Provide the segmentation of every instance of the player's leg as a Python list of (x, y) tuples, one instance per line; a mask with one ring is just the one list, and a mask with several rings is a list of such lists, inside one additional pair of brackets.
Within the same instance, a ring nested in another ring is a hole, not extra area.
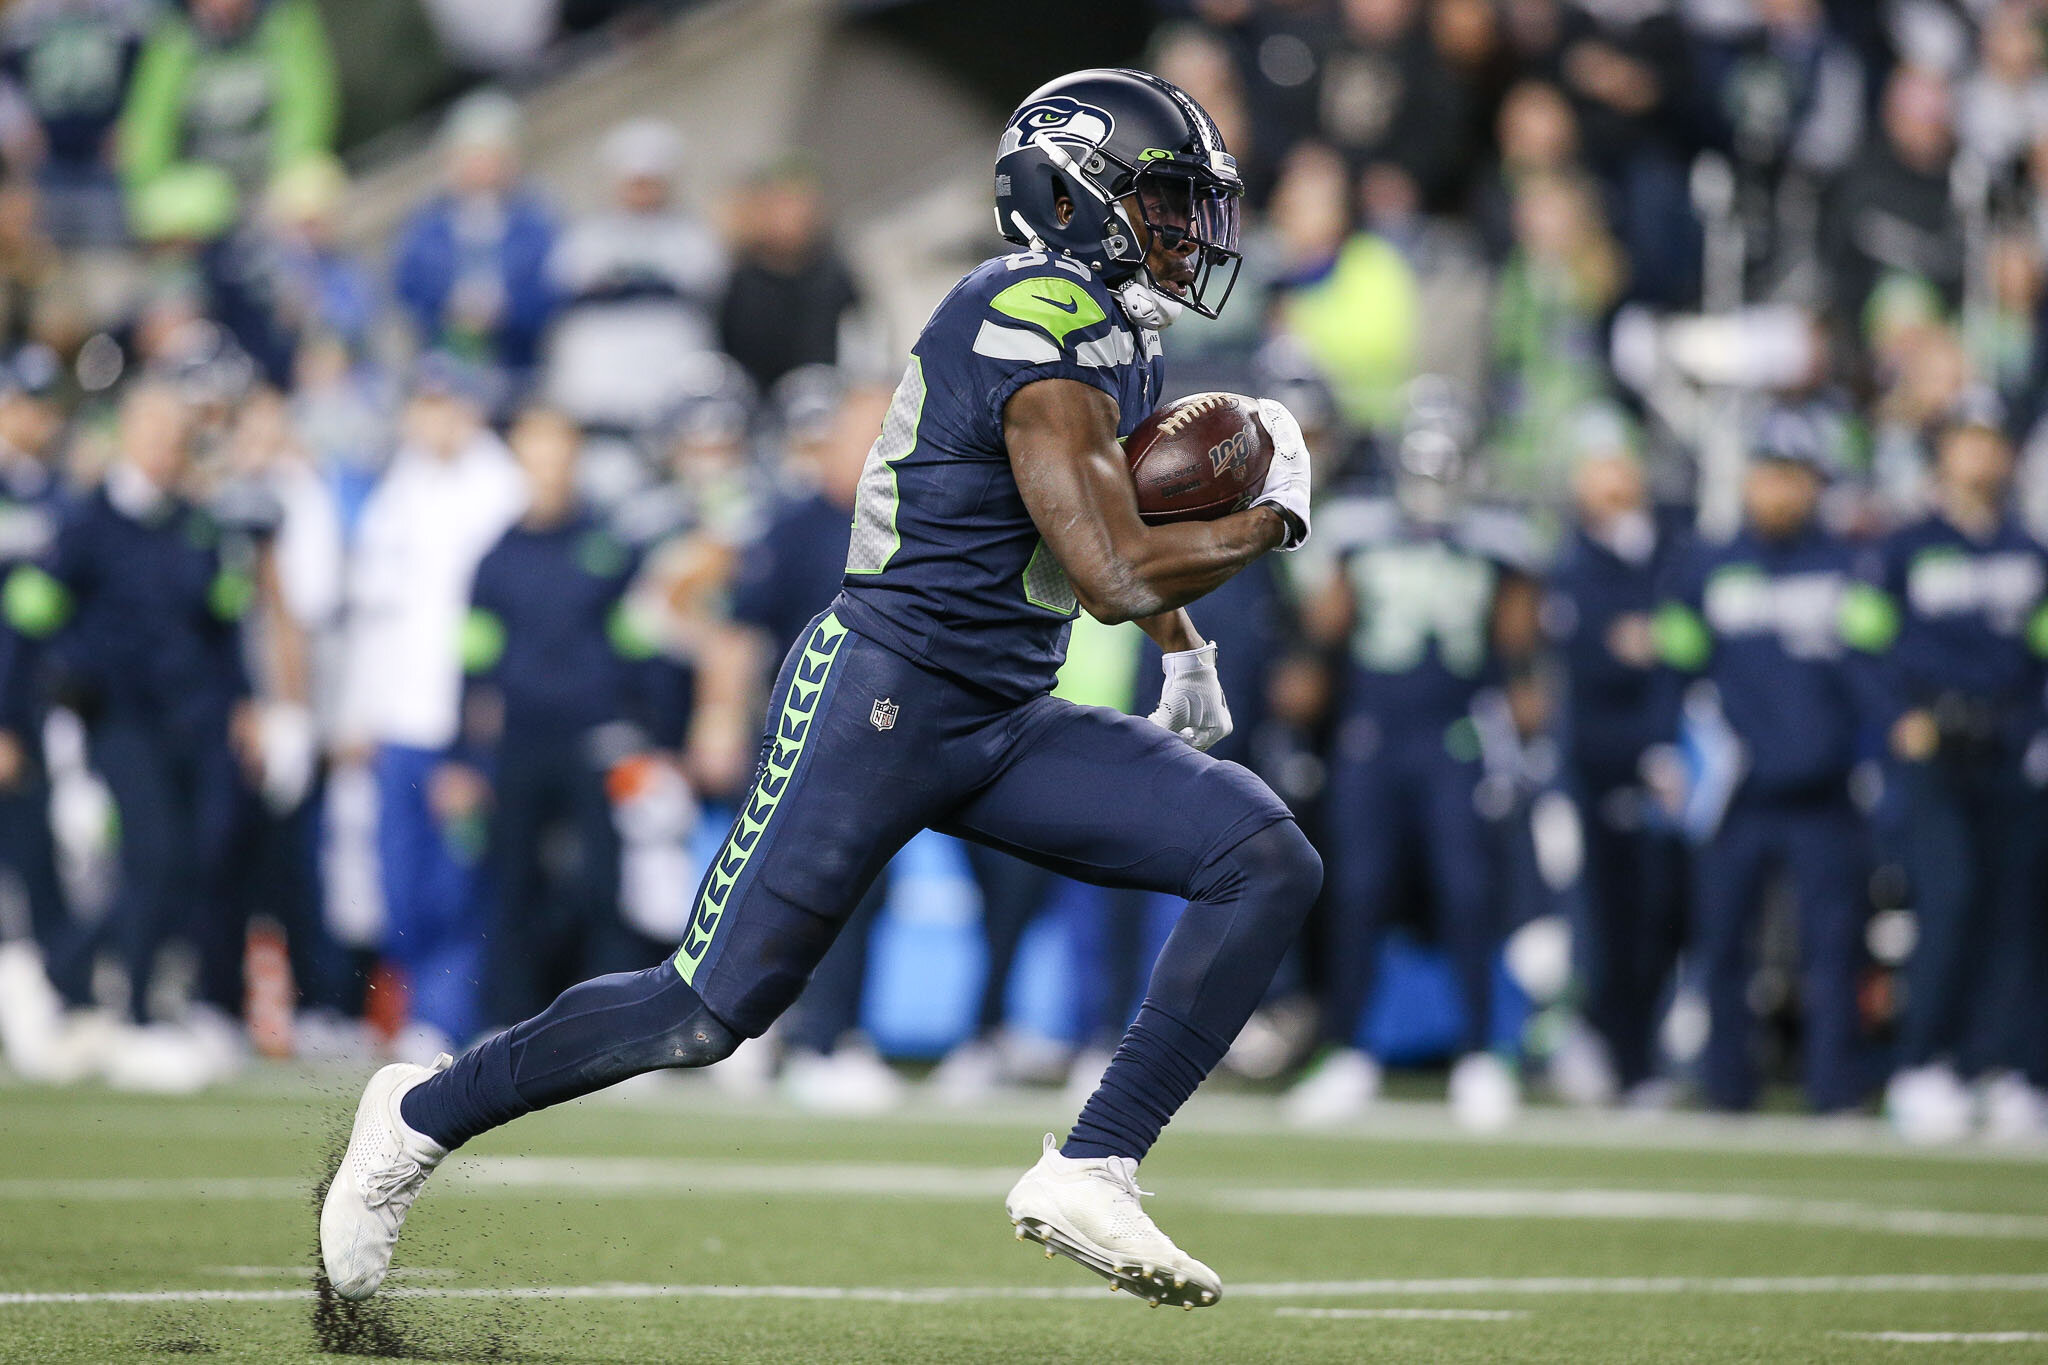
[(1980, 902), (1980, 865), (1974, 857), (1969, 818), (1951, 775), (1936, 763), (1900, 764), (1897, 770), (1906, 798), (1904, 855), (1916, 907), (1917, 938), (1906, 972), (1907, 998), (1900, 1039), (1899, 1062), (1902, 1076), (1955, 1061), (1971, 985), (1968, 968), (1978, 941), (1975, 911)]
[(1718, 1109), (1745, 1109), (1755, 1100), (1756, 1076), (1752, 1052), (1755, 1024), (1748, 993), (1751, 955), (1749, 940), (1769, 866), (1770, 832), (1777, 813), (1736, 804), (1729, 810), (1713, 840), (1700, 859), (1693, 947), (1709, 1013), (1709, 1034), (1702, 1060), (1700, 1078), (1706, 1101)]
[(1323, 923), (1324, 986), (1318, 1059), (1281, 1101), (1287, 1120), (1305, 1126), (1325, 1126), (1357, 1117), (1376, 1099), (1380, 1087), (1380, 1067), (1360, 1042), (1376, 982), (1378, 956), (1386, 918), (1404, 862), (1403, 848), (1412, 845), (1414, 806), (1401, 761), (1376, 736), (1355, 735), (1368, 726), (1362, 717), (1345, 726), (1332, 767), (1326, 807), (1330, 878)]
[(1206, 757), (1148, 721), (1043, 697), (1018, 711), (994, 780), (956, 811), (946, 827), (1066, 874), (1104, 885), (1138, 887), (1181, 895), (1190, 902), (1159, 955), (1141, 1009), (1062, 1150), (1052, 1144), (1011, 1193), (1008, 1206), (1019, 1231), (1147, 1298), (1193, 1306), (1214, 1302), (1222, 1290), (1215, 1273), (1183, 1253), (1138, 1208), (1135, 1170), (1162, 1128), (1216, 1064), (1260, 1000), (1321, 885), (1321, 862), (1281, 802), (1246, 769)]
[(1856, 812), (1846, 804), (1805, 813), (1782, 824), (1787, 862), (1798, 901), (1806, 1091), (1813, 1108), (1822, 1113), (1847, 1111), (1861, 1103), (1869, 1087), (1869, 1068), (1861, 1038), (1857, 994), (1868, 906), (1864, 827)]
[(850, 634), (827, 612), (793, 649), (771, 698), (769, 725), (754, 785), (702, 884), (685, 942), (674, 958), (642, 971), (604, 976), (569, 988), (543, 1012), (432, 1068), (392, 1066), (378, 1073), (364, 1094), (350, 1146), (322, 1209), (322, 1257), (338, 1293), (365, 1298), (380, 1285), (404, 1217), (426, 1176), (452, 1149), (489, 1128), (655, 1069), (703, 1066), (723, 1059), (744, 1037), (757, 1036), (794, 1000), (867, 885), (945, 796), (933, 783), (949, 716), (943, 703), (904, 708), (900, 734), (884, 736), (868, 723), (875, 696), (903, 696), (930, 679), (905, 661)]
[(1458, 1058), (1450, 1074), (1448, 1097), (1453, 1116), (1462, 1126), (1479, 1130), (1497, 1129), (1511, 1120), (1519, 1106), (1519, 1086), (1510, 1065), (1491, 1051), (1493, 975), (1500, 939), (1502, 880), (1496, 869), (1500, 843), (1477, 807), (1481, 767), (1477, 756), (1461, 757), (1441, 747), (1430, 754), (1420, 785), (1424, 851), (1442, 942), (1458, 984), (1463, 1016)]

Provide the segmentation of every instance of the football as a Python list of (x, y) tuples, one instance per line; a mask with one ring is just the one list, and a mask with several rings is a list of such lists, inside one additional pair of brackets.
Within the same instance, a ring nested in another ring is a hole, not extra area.
[(1247, 506), (1263, 486), (1274, 449), (1252, 399), (1231, 393), (1207, 392), (1186, 397), (1158, 409), (1142, 421), (1125, 442), (1126, 457), (1135, 484), (1140, 515), (1149, 524), (1215, 519)]

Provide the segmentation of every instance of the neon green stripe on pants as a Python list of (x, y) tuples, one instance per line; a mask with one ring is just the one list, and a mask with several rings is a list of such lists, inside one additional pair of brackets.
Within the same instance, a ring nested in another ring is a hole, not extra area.
[(774, 742), (740, 813), (707, 874), (688, 930), (673, 962), (680, 975), (691, 986), (716, 936), (732, 891), (762, 839), (802, 757), (816, 709), (847, 628), (829, 613), (814, 627), (795, 670), (776, 724)]

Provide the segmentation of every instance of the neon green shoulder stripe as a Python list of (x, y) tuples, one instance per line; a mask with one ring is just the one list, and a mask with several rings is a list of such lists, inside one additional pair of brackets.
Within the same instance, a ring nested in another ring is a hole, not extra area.
[(1107, 313), (1080, 282), (1065, 277), (1048, 275), (1029, 278), (1010, 285), (992, 299), (990, 306), (996, 311), (1046, 331), (1058, 345), (1064, 346), (1068, 335), (1105, 321)]

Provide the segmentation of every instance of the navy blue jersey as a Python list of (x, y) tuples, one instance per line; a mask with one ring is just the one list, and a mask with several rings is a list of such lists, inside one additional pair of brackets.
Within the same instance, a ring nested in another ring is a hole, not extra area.
[(1882, 719), (1871, 662), (1847, 644), (1855, 630), (1854, 553), (1849, 544), (1813, 526), (1787, 541), (1767, 541), (1746, 531), (1724, 543), (1696, 546), (1677, 567), (1655, 625), (1661, 655), (1680, 676), (1703, 676), (1716, 686), (1721, 712), (1743, 746), (1748, 792), (1789, 797), (1839, 795), (1869, 730)]
[(2048, 554), (2010, 517), (1988, 539), (1975, 540), (1938, 515), (1897, 530), (1881, 544), (1870, 570), (1873, 587), (1881, 594), (1868, 618), (1869, 637), (1858, 642), (1880, 654), (1887, 703), (1896, 710), (1957, 701), (1980, 708), (2000, 721), (2030, 723), (2039, 719), (2048, 641)]
[(224, 722), (232, 702), (250, 691), (241, 645), (241, 620), (256, 593), (251, 577), (225, 560), (219, 526), (206, 512), (180, 499), (167, 497), (140, 519), (117, 509), (103, 486), (71, 510), (43, 564), (22, 565), (8, 579), (7, 606), (14, 625), (33, 637), (49, 637), (56, 671), (65, 678), (83, 705), (143, 714), (192, 735)]
[(1679, 552), (1677, 536), (1662, 532), (1640, 557), (1626, 557), (1582, 528), (1571, 535), (1548, 581), (1543, 616), (1545, 636), (1558, 652), (1564, 667), (1565, 693), (1562, 721), (1565, 750), (1575, 765), (1606, 780), (1628, 780), (1636, 773), (1643, 751), (1668, 739), (1672, 719), (1664, 712), (1670, 689), (1661, 686), (1654, 660), (1636, 660), (1617, 652), (1615, 634), (1631, 617), (1647, 623), (1658, 606), (1659, 593)]
[(1071, 258), (1032, 251), (989, 260), (968, 275), (940, 304), (920, 335), (860, 481), (839, 612), (847, 625), (904, 657), (1004, 699), (1021, 700), (1051, 690), (1078, 604), (1066, 575), (1040, 538), (1011, 473), (1003, 431), (1003, 407), (1016, 390), (1042, 379), (1069, 379), (1098, 387), (1119, 404), (1119, 437), (1133, 431), (1158, 399), (1162, 375), (1155, 333), (1135, 327), (1100, 278)]
[(1496, 600), (1504, 577), (1518, 571), (1527, 551), (1519, 526), (1501, 513), (1476, 509), (1448, 527), (1424, 526), (1404, 517), (1392, 501), (1374, 499), (1338, 505), (1325, 521), (1354, 608), (1343, 702), (1348, 713), (1371, 715), (1398, 728), (1414, 723), (1436, 737), (1435, 727), (1465, 716), (1479, 690), (1498, 678), (1492, 636)]
[(465, 670), (471, 682), (495, 688), (503, 702), (505, 732), (571, 736), (633, 715), (640, 671), (652, 652), (629, 621), (623, 602), (639, 568), (638, 556), (588, 514), (578, 514), (560, 525), (538, 528), (516, 523), (480, 561), (473, 583), (470, 613), (464, 631)]
[[(63, 490), (55, 478), (38, 462), (17, 459), (0, 463), (0, 585), (6, 585), (15, 569), (39, 562), (51, 553), (65, 512)], [(37, 682), (38, 652), (32, 639), (8, 621), (8, 612), (0, 609), (0, 729), (31, 731), (39, 722), (41, 708)]]
[(804, 632), (814, 617), (831, 604), (843, 577), (849, 537), (849, 519), (845, 509), (816, 490), (781, 499), (767, 511), (764, 530), (741, 554), (731, 591), (730, 610), (735, 620), (763, 631), (773, 642), (773, 657), (780, 659)]

